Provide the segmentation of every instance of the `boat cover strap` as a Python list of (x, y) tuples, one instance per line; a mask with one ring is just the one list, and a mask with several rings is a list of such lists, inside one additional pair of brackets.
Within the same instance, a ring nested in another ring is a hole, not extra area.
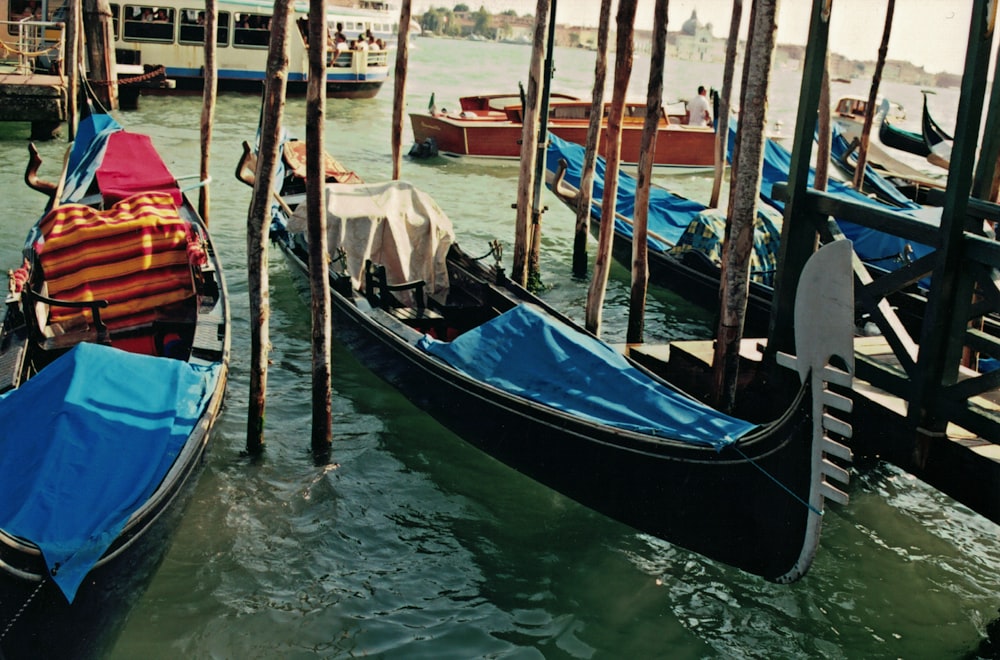
[(132, 133), (123, 130), (112, 133), (108, 136), (106, 150), (96, 173), (98, 184), (106, 204), (111, 204), (138, 193), (160, 191), (169, 193), (177, 206), (183, 205), (183, 199), (176, 180), (164, 163), (147, 135)]
[(220, 372), (220, 365), (199, 366), (176, 360), (132, 354), (106, 346), (84, 343), (73, 348), (18, 388), (0, 396), (0, 479), (5, 491), (18, 496), (0, 498), (0, 527), (7, 533), (37, 543), (55, 581), (71, 603), (86, 574), (112, 544), (132, 514), (147, 501), (168, 472), (211, 398)]
[[(158, 308), (190, 298), (195, 294), (188, 251), (189, 245), (196, 242), (190, 223), (180, 217), (171, 197), (167, 193), (138, 194), (104, 211), (80, 204), (66, 204), (51, 211), (38, 223), (43, 240), (36, 245), (50, 297), (73, 302), (107, 300), (110, 305), (100, 316), (111, 329), (140, 325), (154, 320)], [(70, 326), (90, 311), (54, 306), (50, 309), (49, 324), (61, 323)]]
[(425, 336), (418, 342), (421, 348), (471, 377), (508, 392), (594, 422), (650, 435), (721, 449), (757, 427), (753, 424), (725, 415), (671, 388), (636, 368), (610, 346), (555, 319), (533, 304), (522, 304), (448, 343)]

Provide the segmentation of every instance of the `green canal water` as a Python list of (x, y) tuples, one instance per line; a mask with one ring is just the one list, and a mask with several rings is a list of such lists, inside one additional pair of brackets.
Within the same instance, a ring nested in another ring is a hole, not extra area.
[[(255, 462), (243, 457), (247, 409), (249, 330), (244, 229), (251, 191), (232, 177), (242, 141), (253, 139), (260, 107), (256, 96), (220, 96), (212, 157), (212, 231), (226, 268), (234, 321), (232, 372), (228, 396), (195, 497), (162, 566), (108, 658), (180, 658), (973, 658), (1000, 606), (1000, 528), (897, 469), (881, 466), (852, 474), (850, 506), (828, 509), (817, 559), (805, 579), (789, 586), (771, 584), (641, 534), (579, 506), (481, 454), (418, 410), (334, 345), (334, 466), (316, 467), (309, 453), (309, 307), (298, 294), (279, 252), (271, 257), (271, 355), (265, 455)], [(403, 176), (430, 192), (454, 220), (460, 243), (471, 253), (486, 253), (488, 241), (499, 237), (511, 255), (517, 175), (515, 167), (442, 160), (404, 161)], [(526, 75), (531, 50), (515, 45), (420, 39), (411, 51), (407, 96), (409, 110), (423, 110), (434, 92), (438, 107), (456, 105), (461, 94), (514, 91)], [(387, 86), (375, 100), (327, 102), (326, 149), (369, 181), (391, 177), (392, 88)], [(125, 127), (149, 133), (176, 176), (198, 173), (200, 97), (142, 97), (139, 110), (118, 115)], [(0, 124), (0, 177), (5, 205), (0, 216), (0, 263), (15, 267), (25, 233), (43, 207), (43, 198), (23, 185), (28, 124)], [(586, 284), (570, 278), (573, 216), (547, 192), (542, 267), (549, 300), (577, 319), (582, 318)], [(648, 341), (708, 336), (712, 317), (655, 288), (646, 311)], [(585, 51), (558, 50), (554, 90), (590, 96), (594, 55)], [(700, 84), (721, 87), (720, 65), (668, 63), (666, 100), (685, 98)], [(610, 341), (624, 340), (628, 274), (617, 265), (611, 276), (604, 330)], [(777, 71), (770, 99), (770, 117), (793, 129), (799, 80), (795, 72)], [(885, 83), (881, 90), (919, 117), (920, 92), (917, 87)], [(657, 177), (689, 195), (704, 195), (709, 182), (705, 176)], [(40, 145), (48, 177), (56, 178), (65, 145), (64, 141)], [(951, 122), (958, 91), (938, 90), (934, 115)], [(303, 136), (305, 101), (290, 99), (286, 125)], [(643, 98), (648, 64), (637, 54), (631, 90)], [(834, 88), (834, 93), (867, 93), (866, 82)], [(860, 440), (880, 429), (858, 428)], [(413, 142), (407, 123), (404, 150)]]

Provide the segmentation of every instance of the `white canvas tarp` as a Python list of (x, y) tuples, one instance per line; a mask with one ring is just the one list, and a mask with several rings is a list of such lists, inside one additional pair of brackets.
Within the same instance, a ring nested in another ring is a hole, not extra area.
[[(347, 255), (347, 269), (356, 290), (363, 290), (365, 259), (385, 266), (389, 284), (423, 279), (426, 283), (425, 292), (430, 295), (444, 295), (449, 287), (446, 263), (447, 252), (454, 241), (454, 231), (450, 220), (431, 197), (406, 182), (391, 181), (371, 184), (328, 184), (326, 188), (328, 251), (335, 257), (342, 246)], [(306, 204), (301, 204), (288, 223), (288, 231), (305, 233), (307, 227)]]

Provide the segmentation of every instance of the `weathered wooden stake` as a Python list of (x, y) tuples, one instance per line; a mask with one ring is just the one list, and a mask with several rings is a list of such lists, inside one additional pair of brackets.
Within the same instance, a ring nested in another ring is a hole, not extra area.
[(63, 58), (63, 65), (67, 78), (67, 131), (68, 141), (74, 142), (79, 112), (78, 104), (79, 100), (80, 52), (81, 8), (80, 4), (81, 0), (69, 0), (69, 15), (67, 16), (65, 40)]
[(867, 164), (867, 156), (870, 140), (870, 134), (878, 91), (886, 58), (894, 11), (895, 0), (887, 0), (887, 10), (882, 38), (868, 98), (858, 152), (856, 168), (853, 183), (855, 190), (863, 191), (865, 169)]
[(647, 105), (643, 128), (638, 168), (633, 230), (630, 302), (627, 331), (627, 344), (643, 343), (645, 309), (648, 284), (648, 212), (653, 162), (662, 109), (663, 83), (667, 36), (667, 0), (656, 0), (654, 12), (653, 37), (647, 93)]
[(822, 76), (820, 92), (820, 103), (818, 113), (817, 149), (815, 173), (813, 187), (817, 190), (826, 190), (828, 184), (832, 137), (830, 83), (829, 70), (829, 61), (827, 57)]
[(398, 180), (401, 175), (402, 150), (403, 117), (405, 109), (405, 87), (408, 64), (409, 27), (411, 19), (411, 0), (402, 0), (400, 12), (399, 26), (397, 38), (397, 49), (394, 76), (394, 96), (392, 128), (393, 180)]
[(109, 0), (84, 0), (83, 19), (86, 45), (87, 49), (89, 78), (95, 93), (106, 110), (110, 111), (118, 109), (118, 100), (114, 42), (112, 30), (112, 15)]
[(203, 104), (201, 118), (201, 146), (200, 179), (203, 184), (199, 189), (199, 212), (205, 223), (209, 225), (210, 207), (209, 183), (210, 177), (210, 155), (214, 117), (217, 95), (217, 42), (216, 38), (218, 23), (217, 0), (205, 0), (204, 50)]
[(538, 125), (540, 113), (539, 101), (541, 90), (542, 61), (544, 52), (549, 14), (549, 0), (538, 0), (536, 5), (534, 38), (525, 99), (522, 110), (522, 128), (519, 177), (516, 206), (515, 237), (512, 271), (512, 279), (523, 286), (529, 286), (528, 258), (532, 248), (530, 242), (532, 237), (531, 216), (533, 205), (533, 181), (537, 156)]
[(742, 17), (742, 0), (733, 0), (733, 5), (727, 45), (719, 110), (716, 120), (715, 151), (715, 170), (712, 191), (709, 206), (714, 208), (718, 207), (724, 173), (726, 168), (729, 132), (729, 117), (732, 105), (731, 99), (740, 28)]
[(580, 193), (577, 200), (575, 233), (573, 255), (573, 276), (581, 278), (585, 277), (587, 272), (587, 242), (589, 237), (594, 173), (602, 132), (604, 97), (604, 89), (606, 82), (608, 36), (610, 19), (611, 0), (602, 0), (600, 11), (592, 104), (590, 110), (590, 115), (580, 187)]
[(717, 407), (731, 411), (735, 402), (739, 362), (739, 351), (742, 338), (749, 284), (750, 257), (753, 245), (753, 231), (763, 162), (764, 128), (766, 124), (767, 97), (776, 29), (777, 0), (756, 0), (755, 5), (751, 44), (747, 54), (746, 81), (741, 108), (740, 128), (737, 140), (738, 163), (730, 196), (730, 205), (722, 255), (722, 288), (720, 292), (721, 309), (713, 362), (713, 389)]
[(309, 69), (306, 115), (306, 149), (307, 225), (309, 252), (309, 275), (311, 295), (312, 393), (312, 448), (314, 460), (329, 461), (332, 439), (331, 312), (325, 194), (325, 120), (327, 61), (328, 56), (326, 6), (325, 0), (310, 0), (308, 29), (309, 39), (308, 49)]
[(247, 452), (257, 454), (263, 450), (268, 354), (270, 348), (269, 333), (269, 294), (267, 241), (273, 192), (273, 176), (279, 154), (281, 128), (285, 99), (289, 53), (287, 37), (290, 21), (289, 4), (283, 0), (275, 0), (272, 18), (254, 188), (248, 215), (247, 234), (248, 280), (251, 322), (250, 391), (247, 430)]
[(636, 0), (620, 0), (617, 15), (617, 37), (614, 85), (611, 104), (609, 109), (606, 136), (606, 166), (604, 195), (602, 201), (601, 221), (594, 272), (588, 292), (585, 316), (585, 328), (593, 334), (599, 336), (607, 282), (611, 266), (614, 225), (620, 161), (622, 125), (624, 110), (624, 103), (633, 61), (633, 41)]

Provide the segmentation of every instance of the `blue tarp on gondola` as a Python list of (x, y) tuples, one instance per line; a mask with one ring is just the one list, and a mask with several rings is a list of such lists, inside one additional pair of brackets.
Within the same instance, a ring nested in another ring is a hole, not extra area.
[[(912, 248), (912, 254), (909, 259), (914, 260), (931, 253), (933, 248), (844, 220), (837, 219), (838, 225), (846, 238), (852, 241), (855, 251), (861, 260), (892, 271), (906, 263), (902, 256), (908, 252), (907, 248)], [(903, 208), (895, 207), (872, 198), (837, 180), (829, 179), (827, 186), (827, 193), (846, 200), (865, 204), (882, 209), (906, 214), (918, 222), (939, 226), (941, 210), (924, 207), (911, 201)], [(791, 163), (791, 153), (772, 140), (766, 139), (760, 195), (767, 203), (784, 210), (784, 203), (775, 200), (773, 190), (776, 183), (788, 182)], [(735, 138), (736, 124), (732, 121), (729, 136), (729, 153), (731, 154)], [(816, 170), (810, 168), (807, 185), (812, 186)]]
[(22, 385), (0, 397), (0, 526), (5, 532), (37, 543), (56, 582), (71, 603), (82, 580), (118, 535), (131, 515), (147, 500), (165, 476), (202, 413), (216, 385), (220, 367), (192, 365), (182, 361), (132, 354), (103, 345), (79, 344)]
[[(658, 252), (671, 252), (675, 257), (692, 250), (703, 253), (712, 263), (721, 264), (721, 248), (724, 233), (719, 231), (720, 217), (724, 228), (724, 216), (716, 209), (711, 209), (702, 204), (676, 195), (661, 187), (651, 186), (647, 220), (649, 249)], [(751, 271), (756, 280), (771, 286), (779, 252), (782, 220), (780, 212), (761, 204), (758, 208), (754, 226)], [(550, 134), (546, 167), (551, 172), (557, 172), (560, 160), (566, 160), (565, 181), (579, 190), (584, 158), (584, 148)], [(633, 234), (631, 224), (635, 211), (636, 180), (624, 171), (619, 171), (616, 212), (615, 232), (631, 239)], [(593, 183), (593, 195), (592, 218), (599, 220), (601, 212), (600, 204), (604, 194), (605, 160), (599, 157), (596, 162)]]
[(438, 357), (465, 374), (503, 390), (588, 420), (659, 437), (722, 449), (755, 428), (753, 424), (726, 415), (675, 391), (644, 374), (608, 345), (551, 317), (534, 305), (523, 304), (448, 343), (425, 336), (418, 343), (424, 350)]

